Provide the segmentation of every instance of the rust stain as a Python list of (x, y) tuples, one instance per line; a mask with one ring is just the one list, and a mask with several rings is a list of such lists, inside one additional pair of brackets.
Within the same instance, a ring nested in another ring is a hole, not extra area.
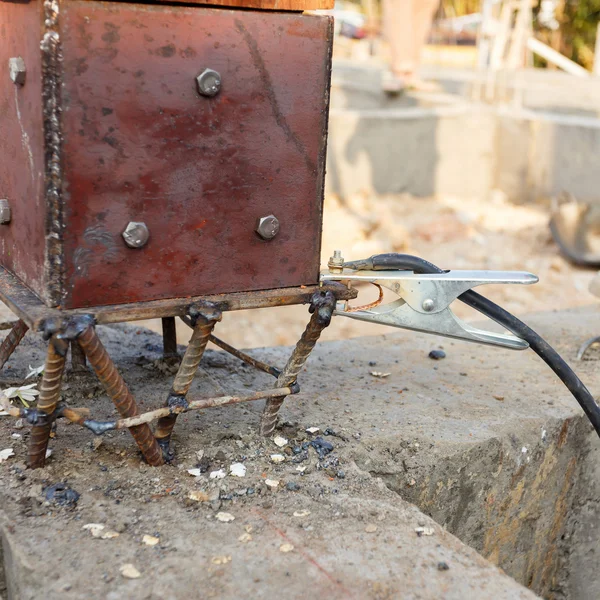
[(558, 448), (562, 448), (566, 442), (568, 437), (568, 433), (571, 420), (572, 419), (566, 419), (563, 424), (560, 432), (559, 435), (558, 443), (557, 444)]

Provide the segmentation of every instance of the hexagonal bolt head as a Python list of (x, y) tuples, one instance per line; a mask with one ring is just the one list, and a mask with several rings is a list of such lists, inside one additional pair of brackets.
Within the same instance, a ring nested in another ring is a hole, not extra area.
[(255, 231), (262, 239), (267, 240), (273, 239), (279, 232), (280, 226), (278, 219), (273, 215), (269, 215), (264, 217), (259, 218), (257, 222)]
[(129, 222), (125, 230), (122, 234), (124, 240), (127, 245), (132, 248), (141, 248), (146, 244), (149, 238), (149, 231), (145, 223), (141, 222)]
[(0, 224), (6, 224), (10, 223), (11, 219), (11, 210), (9, 202), (7, 199), (0, 199)]
[(205, 69), (196, 79), (198, 90), (201, 95), (208, 97), (214, 97), (219, 93), (221, 86), (221, 77), (219, 73), (211, 69)]
[(26, 66), (23, 57), (10, 57), (9, 60), (9, 72), (11, 80), (16, 84), (21, 86), (25, 84), (26, 76)]

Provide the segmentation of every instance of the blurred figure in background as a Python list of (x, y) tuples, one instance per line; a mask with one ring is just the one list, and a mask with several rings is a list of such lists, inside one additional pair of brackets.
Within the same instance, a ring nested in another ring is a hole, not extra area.
[(390, 70), (384, 75), (383, 86), (384, 90), (389, 93), (398, 93), (405, 89), (429, 90), (435, 87), (419, 79), (417, 73), (421, 58), (421, 53), (430, 31), (433, 19), (441, 0), (382, 0), (382, 10), (383, 34), (390, 47), (391, 55)]

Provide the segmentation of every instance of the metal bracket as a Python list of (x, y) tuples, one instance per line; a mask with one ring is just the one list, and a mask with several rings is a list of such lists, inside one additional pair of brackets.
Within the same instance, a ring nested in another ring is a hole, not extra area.
[(525, 272), (517, 272), (457, 270), (438, 274), (416, 274), (410, 271), (385, 271), (365, 270), (357, 271), (345, 269), (340, 273), (322, 272), (321, 282), (340, 281), (350, 285), (354, 282), (366, 282), (373, 283), (391, 290), (399, 296), (398, 300), (367, 309), (350, 312), (347, 300), (338, 302), (334, 314), (359, 320), (414, 330), (484, 344), (519, 350), (527, 349), (529, 346), (527, 342), (513, 335), (481, 330), (462, 321), (449, 308), (450, 304), (463, 293), (477, 286), (487, 284), (533, 284), (539, 280), (535, 275)]

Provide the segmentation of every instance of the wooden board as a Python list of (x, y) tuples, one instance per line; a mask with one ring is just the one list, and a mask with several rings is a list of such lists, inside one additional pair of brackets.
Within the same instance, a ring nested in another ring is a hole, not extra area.
[[(221, 6), (226, 7), (255, 9), (264, 10), (293, 11), (324, 10), (334, 9), (334, 0), (185, 0), (183, 4), (191, 4)], [(169, 0), (146, 0), (145, 4), (162, 3), (170, 3)]]

